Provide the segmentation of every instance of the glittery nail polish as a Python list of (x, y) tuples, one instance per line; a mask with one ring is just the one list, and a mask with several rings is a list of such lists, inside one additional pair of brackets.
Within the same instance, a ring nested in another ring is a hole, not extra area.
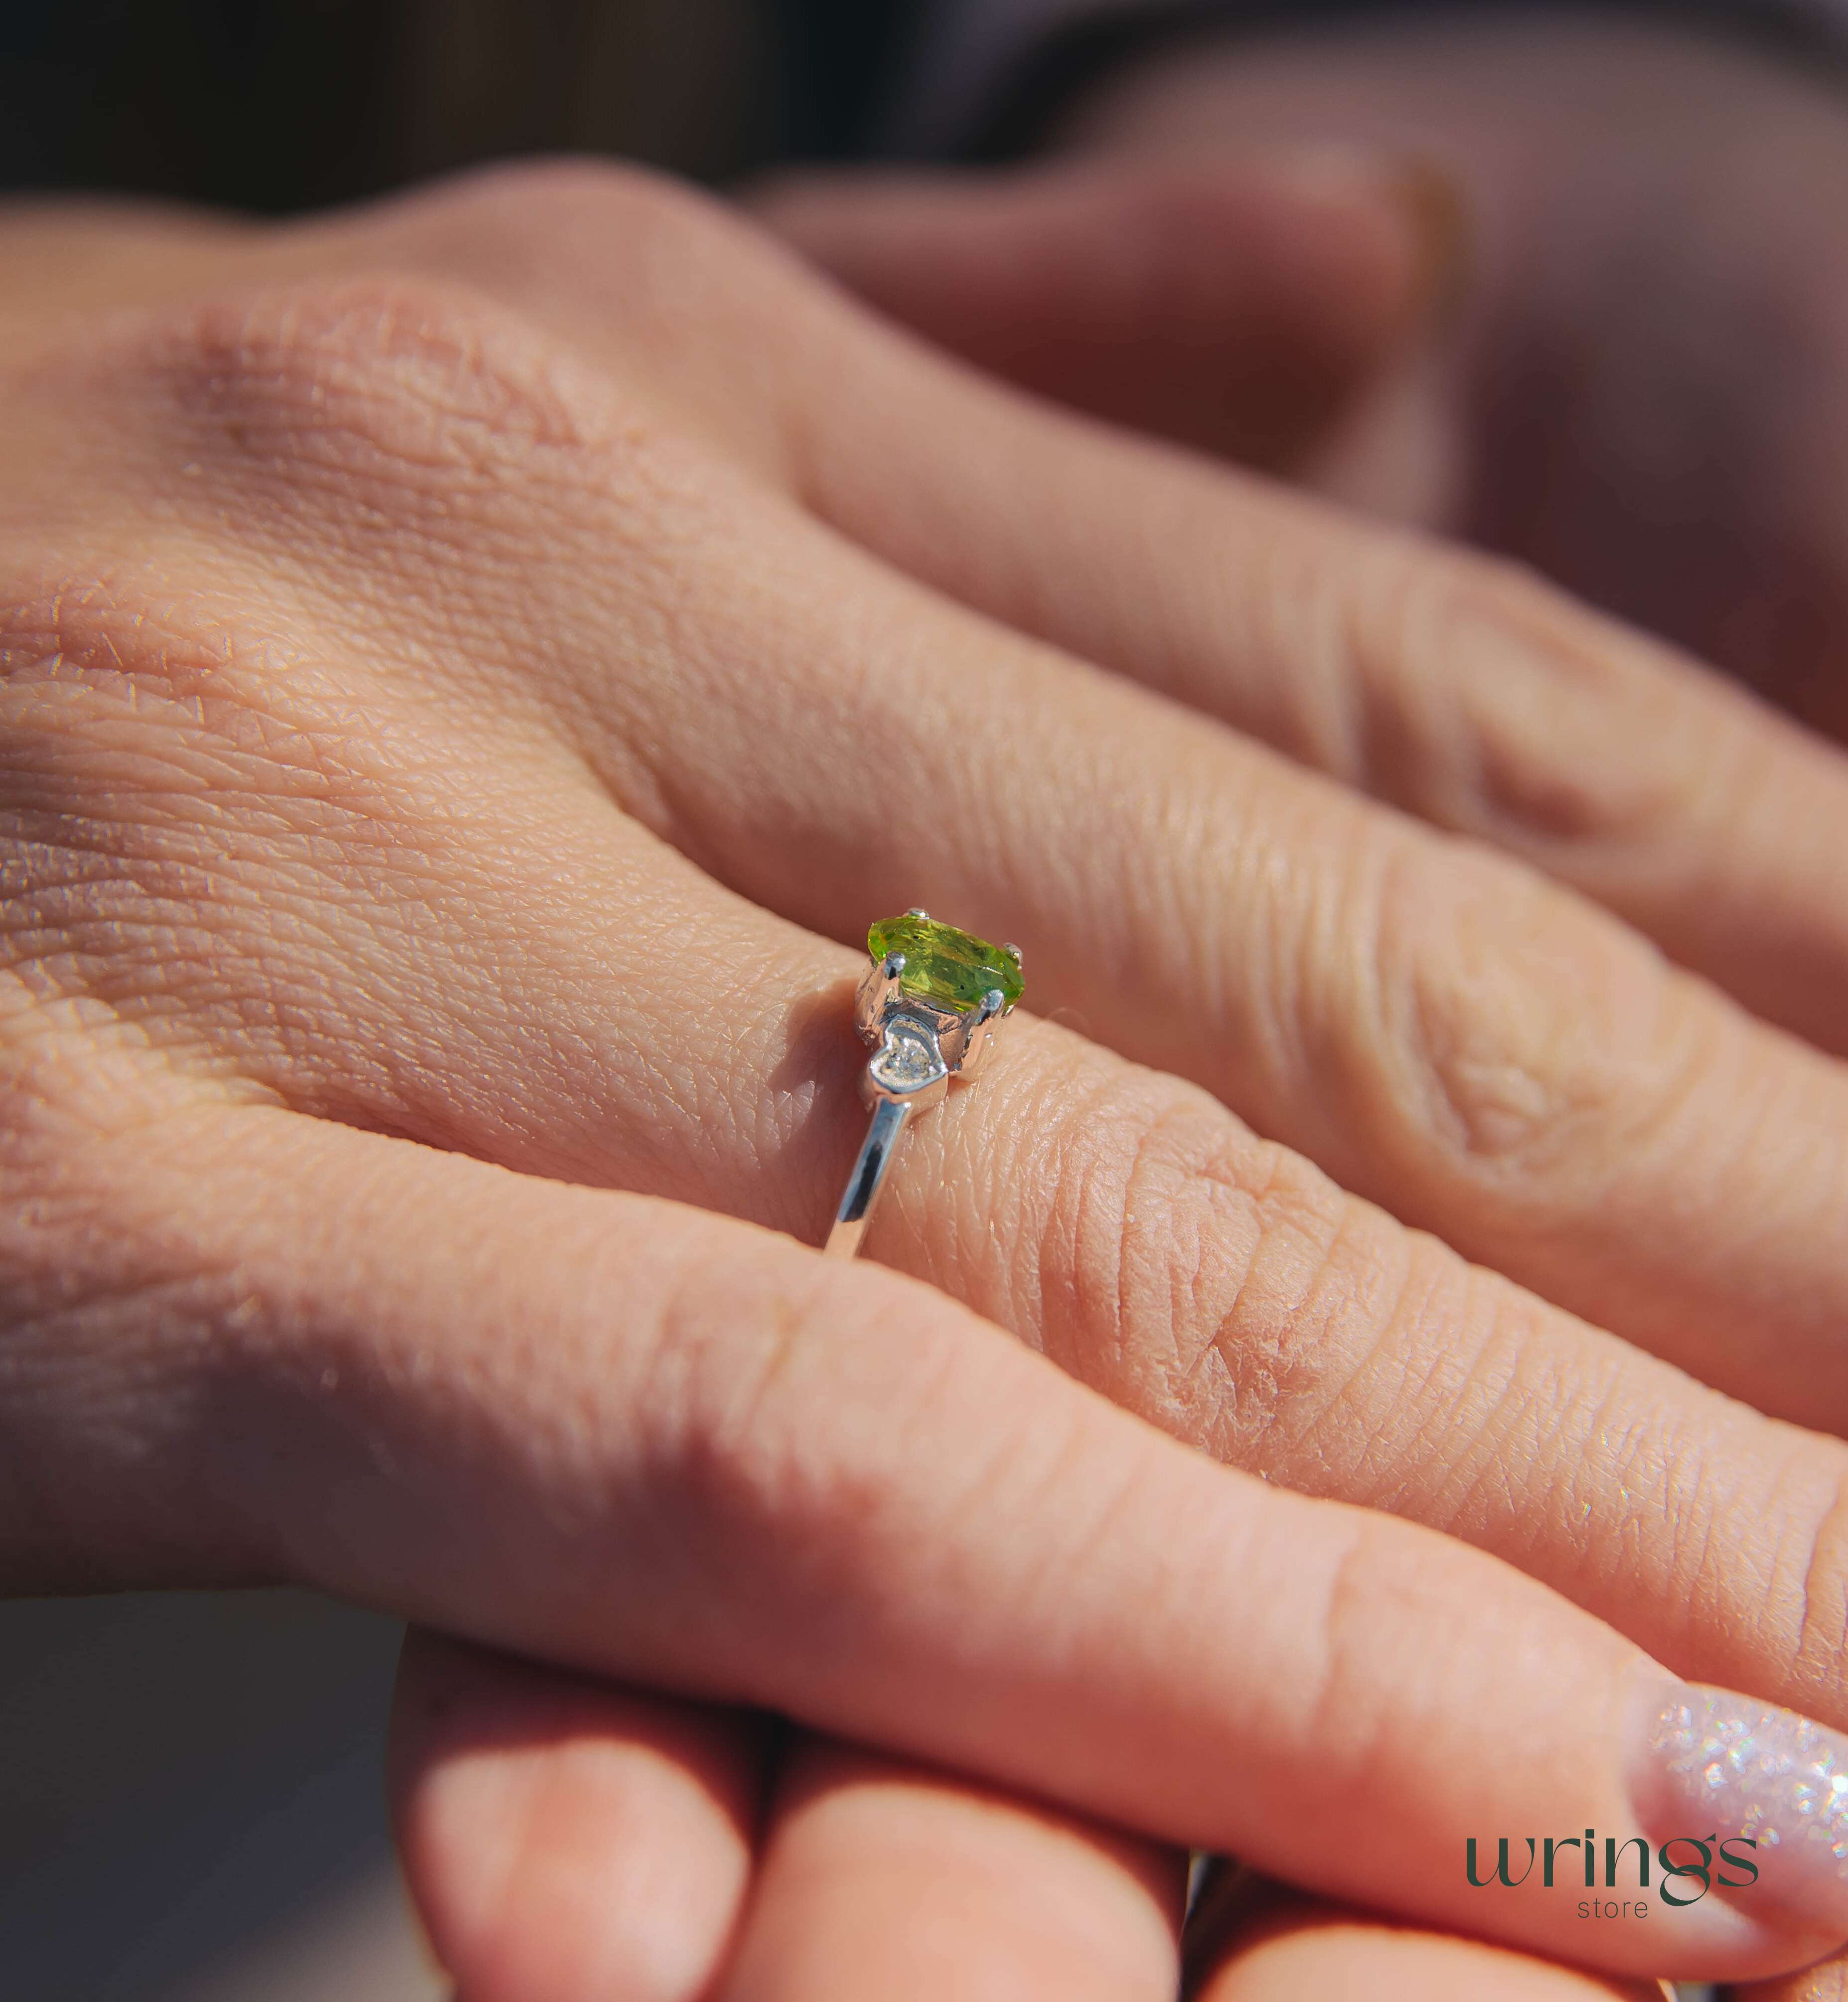
[(1848, 1739), (1795, 1714), (1733, 1693), (1700, 1686), (1670, 1683), (1649, 1690), (1640, 1718), (1631, 1773), (1632, 1792), (1643, 1824), (1658, 1843), (1676, 1836), (1734, 1842), (1733, 1854), (1750, 1859), (1759, 1875), (1728, 1871), (1738, 1904), (1769, 1920), (1774, 1911), (1839, 1938), (1848, 1937)]

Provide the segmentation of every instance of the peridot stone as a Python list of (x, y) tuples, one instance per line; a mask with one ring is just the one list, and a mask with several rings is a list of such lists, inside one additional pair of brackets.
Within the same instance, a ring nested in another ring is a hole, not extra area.
[(933, 920), (908, 915), (875, 923), (868, 933), (868, 949), (875, 961), (882, 961), (894, 951), (904, 954), (906, 963), (899, 979), (901, 990), (940, 1009), (968, 1013), (979, 1006), (986, 992), (999, 989), (1009, 1008), (1020, 999), (1025, 986), (1020, 964), (1010, 954), (971, 934)]

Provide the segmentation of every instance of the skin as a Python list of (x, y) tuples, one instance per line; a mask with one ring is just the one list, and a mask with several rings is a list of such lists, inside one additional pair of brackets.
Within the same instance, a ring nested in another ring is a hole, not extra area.
[[(976, 191), (924, 176), (784, 183), (765, 199), (769, 218), (865, 298), (960, 352), (1044, 394), (1244, 462), (1267, 464), (1376, 513), (1499, 547), (1710, 660), (1832, 735), (1843, 725), (1841, 316), (1830, 190), (1848, 180), (1848, 127), (1837, 82), (1673, 29), (1546, 11), (1285, 37), (1203, 36), (1129, 68), (1070, 107), (1053, 140), (1065, 164)], [(1381, 757), (1367, 736), (1330, 727), (1313, 657), (1198, 678), (1182, 641), (1181, 686), (1242, 728), (1447, 827), (1512, 848), (1639, 920), (1672, 953), (1823, 1048), (1841, 1048), (1839, 940), (1791, 957), (1776, 893), (1755, 923), (1729, 895), (1711, 853), (1649, 839), (1685, 745), (1652, 768), (1640, 735), (1572, 727), (1590, 659), (1564, 648), (1550, 678), (1526, 647), (1492, 650), (1498, 671), (1486, 732), (1480, 689), (1462, 684), (1435, 708), (1393, 688)], [(1311, 169), (1401, 181), (1421, 198), (1441, 313), (1320, 427), (1266, 438), (1239, 421), (1234, 333), (1250, 312), (1216, 298), (1249, 238), (1227, 210), (1253, 145), (1292, 146)], [(1119, 202), (1165, 174), (1173, 228), (1063, 232), (1069, 269), (1059, 284), (1030, 286), (1033, 260), (980, 253), (1003, 215), (1091, 187)], [(1125, 257), (1135, 261), (1146, 315), (1090, 314), (1106, 340), (1055, 336)], [(1709, 742), (1717, 842), (1752, 844), (1752, 783)], [(1669, 909), (1703, 874), (1732, 909), (1693, 931)], [(1536, 724), (1574, 741), (1532, 785), (1532, 760), (1506, 751)], [(1833, 1998), (1846, 1976), (1838, 1965), (1742, 1996)], [(1417, 631), (1476, 669), (1483, 654), (1425, 619)], [(1456, 752), (1473, 737), (1487, 753), (1461, 787)], [(1690, 1303), (1671, 1288), (1661, 1302), (1686, 1327)], [(1379, 1993), (1391, 1960), (1383, 1948), (1365, 1985)], [(1818, 1409), (1801, 1381), (1790, 1390), (1794, 1415)], [(1794, 853), (1805, 840), (1788, 824), (1777, 837)]]
[[(882, 309), (1034, 389), (1197, 446), (1267, 463), (1377, 512), (1495, 547), (1721, 667), (1833, 734), (1848, 718), (1839, 658), (1848, 592), (1839, 528), (1844, 434), (1839, 187), (1848, 176), (1848, 125), (1835, 65), (1774, 60), (1749, 44), (1662, 23), (1551, 9), (1443, 11), (1302, 34), (1203, 34), (1156, 51), (1067, 105), (1048, 148), (1122, 198), (1158, 166), (1190, 189), (1168, 239), (1156, 228), (1099, 234), (1045, 298), (1047, 312), (1109, 286), (1083, 268), (1114, 271), (1132, 258), (1151, 312), (1118, 325), (1088, 371), (1016, 308), (1031, 268), (978, 253), (984, 238), (940, 179), (810, 180), (775, 192), (769, 211), (815, 255)], [(1349, 392), (1344, 418), (1292, 430), (1275, 452), (1263, 452), (1211, 330), (1243, 325), (1251, 313), (1215, 300), (1250, 234), (1225, 214), (1241, 152), (1292, 148), (1305, 166), (1400, 178), (1421, 197), (1441, 253), (1433, 289), (1446, 308), (1440, 323)]]
[[(1829, 190), (1848, 185), (1848, 127), (1837, 76), (1810, 74), (1676, 30), (1535, 18), (1489, 33), (1451, 22), (1415, 46), (1389, 51), (1360, 40), (1309, 66), (1281, 47), (1275, 72), (1228, 44), (1224, 58), (1125, 76), (1077, 110), (1069, 141), (1118, 161), (1225, 133), (1415, 149), (1458, 197), (1469, 269), (1453, 323), (1437, 345), (1383, 372), (1341, 429), (1305, 446), (1298, 476), (1386, 511), (1509, 551), (1560, 582), (1696, 650), (1791, 713), (1839, 738), (1848, 720), (1840, 655), (1848, 627), (1848, 564), (1839, 527), (1845, 413), (1840, 354), (1844, 302)], [(1763, 1010), (1832, 1049), (1842, 1047), (1832, 971), (1777, 968), (1753, 996)], [(1791, 1982), (1736, 1991), (1749, 2002), (1835, 2002), (1848, 1982), (1848, 1959)], [(1820, 242), (1797, 212), (1822, 221)]]
[[(1454, 342), (1416, 389), (1401, 382), (1393, 423), (1345, 441), (1311, 477), (1367, 483), (1372, 502), (1512, 551), (1574, 588), (1689, 646), (1836, 734), (1848, 720), (1839, 652), (1848, 605), (1839, 525), (1844, 412), (1839, 360), (1844, 316), (1837, 192), (1848, 175), (1848, 126), (1835, 64), (1775, 61), (1736, 43), (1658, 24), (1552, 18), (1543, 9), (1489, 23), (1440, 16), (1416, 31), (1172, 51), (1073, 107), (1069, 141), (1112, 153), (1202, 144), (1333, 141), (1415, 152), (1450, 179), (1469, 221), (1471, 272)], [(1415, 431), (1445, 478), (1419, 477), (1403, 442)]]
[[(392, 1774), (404, 1862), (446, 1965), (469, 1969), (462, 1993), (472, 2002), (608, 1993), (639, 1997), (972, 1996), (1170, 1999), (1179, 1977), (1182, 1860), (1022, 1801), (1007, 1801), (931, 1771), (809, 1739), (797, 1746), (751, 1803), (741, 1783), (770, 1749), (713, 1713), (635, 1698), (425, 1637), (407, 1648), (396, 1712)], [(1660, 2002), (1658, 1985), (1608, 1979), (1460, 1938), (1349, 1913), (1253, 1881), (1231, 1911), (1189, 1931), (1189, 1991), (1222, 2002), (1276, 2002), (1362, 1993), (1387, 2002)], [(754, 1827), (759, 1861), (744, 1903)]]
[[(941, 1857), (933, 1911), (975, 1912), (996, 1965), (1037, 1964), (1081, 1908), (1109, 1933), (1070, 1972), (1117, 1993), (1170, 1981), (1174, 1862), (1110, 1826), (1224, 1848), (1437, 1927), (1480, 1922), (1466, 1892), (1416, 1866), (1466, 1829), (1624, 1820), (1625, 1721), (1651, 1661), (1848, 1721), (1837, 1649), (1842, 1448), (1731, 1402), (1672, 1365), (1787, 1379), (1835, 1363), (1812, 1299), (1841, 1276), (1810, 1235), (1830, 1182), (1842, 1075), (1834, 1060), (1672, 969), (1647, 942), (1757, 911), (1769, 890), (1785, 950), (1813, 954), (1832, 915), (1802, 853), (1748, 842), (1731, 904), (1705, 875), (1630, 910), (1435, 833), (1236, 736), (1176, 678), (1282, 668), (1292, 605), (1327, 607), (1337, 643), (1318, 654), (1330, 704), (1443, 698), (1418, 680), (1394, 608), (1538, 637), (1543, 673), (1595, 662), (1603, 728), (1634, 732), (1689, 782), (1599, 828), (1615, 870), (1699, 849), (1694, 782), (1717, 742), (1811, 816), (1848, 811), (1834, 753), (1711, 686), (1684, 662), (1456, 554), (1048, 414), (880, 330), (714, 209), (654, 183), (579, 170), (523, 173), (273, 235), (98, 217), (53, 255), (43, 221), (22, 225), (21, 258), (48, 260), (5, 333), (5, 1347), (0, 1351), (0, 1578), (12, 1588), (286, 1576), (626, 1685), (607, 1728), (560, 1698), (588, 1748), (588, 1800), (574, 1774), (475, 1769), (581, 1854), (607, 1800), (654, 1788), (685, 1833), (679, 1889), (643, 1953), (659, 1993), (719, 1969), (741, 1994), (819, 1993), (866, 1944), (851, 1871), (891, 1892)], [(865, 915), (921, 901), (1026, 944), (1036, 1006), (969, 1090), (912, 1139), (868, 1249), (887, 1266), (823, 1267), (790, 1237), (817, 1239), (857, 1141), (847, 1004)], [(409, 1756), (407, 1843), (434, 1928), (466, 1995), (528, 1993), (518, 1941), (415, 1782), (451, 1763)], [(1688, 1972), (1770, 1973), (1832, 1943), (1784, 1923), (1700, 1907), (1676, 1938)], [(1707, 1321), (1652, 1321), (1642, 1304), (1673, 1276), (1661, 1241), (1723, 1289)], [(1314, 1165), (1318, 1153), (1405, 1188), (1400, 1207), (1492, 1263), (1410, 1230)], [(1497, 1908), (1505, 1940), (1560, 1955), (1583, 1939), (1534, 1900)], [(1742, 1110), (1770, 1103), (1795, 1122), (1778, 1159), (1739, 1160)], [(773, 1709), (811, 1728), (755, 1781), (748, 1718)], [(1602, 1934), (1608, 1972), (1657, 1971), (1662, 1940)], [(1019, 1909), (971, 1906), (1002, 1854), (1019, 1857)], [(1208, 537), (1224, 574), (1208, 600), (1171, 537)], [(1537, 793), (1573, 747), (1543, 731), (1525, 746)], [(1608, 1331), (1522, 1289), (1609, 1302)], [(1776, 1356), (1744, 1309), (1782, 1302)]]
[(1848, 1991), (1848, 1968), (1839, 1959), (1795, 1976), (1773, 1983), (1744, 1985), (1733, 1990), (1735, 2002), (1839, 2002)]

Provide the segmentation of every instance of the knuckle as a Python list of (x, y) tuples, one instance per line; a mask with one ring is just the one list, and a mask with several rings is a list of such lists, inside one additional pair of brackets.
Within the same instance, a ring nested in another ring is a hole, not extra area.
[(388, 581), (399, 602), (405, 574), (444, 571), (453, 599), (504, 642), (497, 624), (504, 591), (524, 589), (535, 566), (574, 553), (618, 566), (629, 582), (655, 577), (675, 522), (725, 487), (713, 458), (672, 404), (636, 378), (583, 355), (542, 319), (465, 282), (415, 276), (317, 280), (204, 305), (164, 324), (142, 347), (143, 401), (154, 408), (155, 480), (164, 498), (212, 551), (258, 564), (358, 567)]
[(1393, 1724), (1404, 1721), (1392, 1714), (1392, 1699), (1404, 1701), (1404, 1686), (1381, 1655), (1403, 1634), (1417, 1634), (1424, 1648), (1438, 1641), (1450, 1609), (1429, 1578), (1405, 1561), (1405, 1553), (1396, 1540), (1365, 1528), (1356, 1531), (1337, 1559), (1320, 1607), (1316, 1656), (1320, 1670), (1309, 1693), (1303, 1726), (1306, 1744), (1344, 1787), (1371, 1785)]
[(1707, 1055), (1700, 1013), (1653, 949), (1616, 924), (1515, 866), (1486, 856), (1435, 854), (1425, 842), (1396, 843), (1379, 859), (1363, 967), (1335, 1004), (1353, 1011), (1346, 1036), (1353, 1101), (1362, 1111), (1363, 1149), (1396, 1177), (1518, 1185), (1525, 1198), (1581, 1205), (1592, 1192), (1585, 1177), (1629, 1171), (1641, 1150), (1672, 1120)]
[(594, 400), (561, 368), (548, 342), (518, 316), (465, 287), (423, 278), (361, 279), (298, 285), (197, 309), (157, 344), (152, 364), (187, 426), (248, 463), (281, 472), (294, 489), (319, 473), (366, 485), (426, 487), (432, 475), (487, 476), (516, 451), (577, 445), (598, 428)]
[(1243, 1465), (1261, 1464), (1275, 1451), (1274, 1435), (1313, 1424), (1337, 1401), (1376, 1338), (1371, 1313), (1355, 1312), (1355, 1296), (1379, 1292), (1357, 1276), (1347, 1198), (1309, 1163), (1256, 1137), (1206, 1094), (1154, 1073), (1116, 1072), (1071, 1101), (1051, 1141), (1049, 1216), (1040, 1235), (1041, 1290), (1072, 1305), (1059, 1318), (1076, 1351), (1057, 1359), (1145, 1415)]
[(641, 399), (587, 365), (538, 321), (462, 281), (416, 274), (377, 277), (363, 274), (300, 281), (156, 310), (79, 357), (75, 388), (94, 389), (134, 464), (146, 500), (200, 527), (214, 544), (263, 552), (276, 545), (298, 552), (305, 535), (334, 533), (350, 553), (383, 531), (426, 528), (434, 541), (453, 540), (553, 490), (605, 485), (613, 445), (650, 428)]
[(1536, 1504), (1504, 1494), (1510, 1462), (1490, 1448), (1534, 1422), (1600, 1425), (1601, 1376), (1557, 1367), (1560, 1351), (1536, 1324), (1539, 1303), (1345, 1191), (1300, 1156), (1255, 1137), (1212, 1100), (1153, 1073), (1113, 1073), (1068, 1107), (1049, 1135), (1040, 1172), (1015, 1180), (1044, 1191), (1014, 1230), (1037, 1248), (1041, 1341), (1062, 1366), (1142, 1415), (1226, 1460), (1297, 1488), (1394, 1508), (1432, 1512), (1447, 1522), (1496, 1520)]
[(1606, 619), (1575, 605), (1527, 567), (1506, 558), (1433, 553), (1393, 536), (1379, 536), (1363, 557), (1353, 626), (1358, 779), (1368, 789), (1435, 821), (1550, 859), (1568, 852), (1588, 863), (1648, 842), (1685, 818), (1711, 790), (1714, 759), (1731, 762), (1728, 733), (1714, 730), (1709, 703), (1658, 648)]
[(740, 342), (757, 350), (821, 295), (793, 257), (763, 230), (703, 191), (640, 169), (570, 160), (491, 168), (418, 199), (386, 220), (385, 240), (402, 262), (444, 275), (514, 305), (545, 302), (564, 328), (592, 327), (599, 359), (655, 387), (714, 392), (734, 376)]
[[(678, 427), (787, 483), (795, 475), (789, 431), (800, 413), (788, 397), (796, 381), (813, 375), (813, 342), (839, 337), (842, 305), (790, 252), (755, 223), (702, 191), (638, 169), (570, 161), (492, 169), (415, 203), (392, 224), (399, 254), (413, 263), (452, 274), (525, 309), (537, 305), (633, 398), (633, 427), (643, 429), (648, 410), (667, 412)], [(754, 366), (740, 371), (740, 355), (753, 356)]]
[(1848, 1661), (1848, 1456), (1832, 1450), (1833, 1484), (1818, 1505), (1796, 1513), (1802, 1528), (1790, 1538), (1780, 1583), (1773, 1590), (1773, 1621), (1779, 1603), (1794, 1610), (1792, 1657), (1794, 1672), (1807, 1685), (1826, 1694), (1811, 1697), (1811, 1707), (1839, 1711), (1844, 1661)]
[[(672, 1543), (740, 1590), (796, 1590), (819, 1609), (867, 1583), (880, 1569), (874, 1554), (904, 1450), (894, 1435), (912, 1419), (947, 1362), (939, 1320), (894, 1282), (886, 1309), (902, 1330), (903, 1348), (886, 1350), (887, 1365), (902, 1357), (908, 1393), (869, 1400), (834, 1330), (863, 1313), (869, 1287), (848, 1287), (835, 1274), (800, 1274), (791, 1260), (770, 1272), (755, 1260), (723, 1273), (708, 1260), (668, 1276), (625, 1419), (637, 1442), (643, 1485), (673, 1525)], [(894, 1373), (888, 1366), (878, 1372), (889, 1390)]]
[(476, 171), (412, 204), (421, 228), (437, 229), (445, 253), (465, 267), (479, 260), (498, 267), (511, 258), (525, 263), (565, 253), (635, 263), (657, 249), (680, 260), (734, 242), (745, 233), (717, 201), (691, 186), (643, 167), (609, 161), (568, 158), (498, 164)]
[[(83, 358), (71, 388), (92, 387), (130, 470), (136, 512), (26, 532), (12, 540), (0, 595), (41, 608), (69, 592), (73, 617), (107, 594), (142, 602), (111, 622), (146, 676), (215, 654), (218, 672), (291, 699), (328, 675), (350, 678), (361, 657), (342, 619), (316, 615), (316, 588), (334, 569), (336, 590), (399, 639), (391, 665), (486, 690), (519, 650), (507, 629), (509, 595), (527, 591), (535, 569), (593, 550), (641, 595), (657, 588), (675, 508), (703, 505), (713, 484), (707, 463), (663, 411), (623, 381), (580, 361), (550, 330), (469, 286), (420, 277), (308, 281), (149, 315)], [(232, 627), (239, 645), (168, 644), (173, 629)], [(162, 546), (150, 549), (145, 524), (152, 513), (173, 528)], [(469, 644), (431, 650), (433, 630)]]

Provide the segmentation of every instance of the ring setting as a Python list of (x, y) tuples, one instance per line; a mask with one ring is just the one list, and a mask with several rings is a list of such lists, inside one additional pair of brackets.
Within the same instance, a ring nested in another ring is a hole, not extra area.
[(825, 1247), (828, 1256), (853, 1257), (857, 1250), (899, 1137), (912, 1115), (943, 1100), (952, 1077), (972, 1077), (988, 1054), (996, 1026), (1016, 1007), (1025, 989), (1020, 948), (994, 945), (913, 909), (901, 917), (878, 921), (868, 931), (870, 968), (856, 992), (855, 1026), (873, 1052), (860, 1077), (860, 1094), (873, 1117)]

